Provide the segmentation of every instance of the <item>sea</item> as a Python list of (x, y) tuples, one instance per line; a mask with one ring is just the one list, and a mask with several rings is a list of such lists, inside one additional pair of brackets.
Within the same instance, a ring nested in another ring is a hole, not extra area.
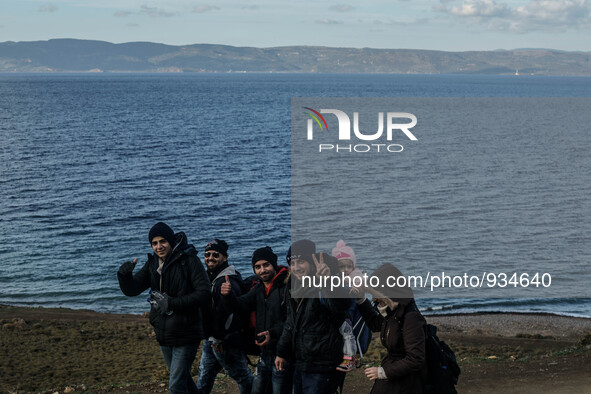
[[(252, 275), (251, 256), (256, 247), (272, 246), (282, 263), (292, 238), (291, 106), (293, 98), (310, 97), (495, 99), (552, 99), (580, 99), (591, 98), (591, 77), (456, 75), (209, 73), (180, 74), (87, 73), (81, 74), (0, 74), (0, 305), (86, 309), (100, 312), (140, 314), (149, 309), (147, 294), (126, 298), (119, 289), (116, 273), (122, 262), (138, 258), (142, 265), (151, 249), (146, 236), (152, 224), (163, 220), (176, 231), (183, 231), (202, 256), (204, 246), (213, 238), (225, 239), (229, 245), (229, 260), (245, 276)], [(591, 254), (591, 208), (589, 202), (591, 129), (588, 122), (574, 118), (565, 132), (560, 119), (543, 120), (556, 123), (557, 138), (549, 146), (530, 130), (516, 131), (533, 146), (543, 146), (551, 160), (541, 161), (539, 166), (519, 175), (520, 160), (531, 163), (530, 155), (545, 156), (544, 151), (523, 149), (523, 154), (495, 152), (495, 160), (515, 170), (511, 176), (534, 184), (542, 197), (542, 202), (520, 201), (526, 210), (531, 202), (539, 212), (526, 214), (545, 218), (543, 232), (524, 226), (518, 234), (532, 230), (535, 251), (522, 244), (519, 257), (536, 259), (536, 271), (554, 273), (558, 262), (578, 269), (562, 269), (553, 283), (588, 283)], [(418, 297), (419, 307), (428, 314), (497, 312), (546, 313), (591, 318), (591, 299), (587, 285), (582, 291), (539, 293), (533, 296)], [(416, 194), (402, 200), (408, 202), (408, 218), (393, 227), (392, 236), (403, 259), (389, 256), (403, 271), (407, 261), (420, 265), (423, 253), (404, 247), (422, 239), (422, 252), (430, 247), (430, 219), (446, 225), (437, 229), (436, 244), (450, 245), (458, 242), (456, 229), (463, 227), (466, 217), (461, 205), (446, 211), (416, 205)], [(515, 210), (498, 208), (480, 188), (461, 188), (466, 211), (477, 212), (483, 200), (496, 219), (487, 223), (489, 233), (503, 233), (514, 221)], [(459, 257), (453, 247), (437, 248), (434, 257), (444, 262), (459, 258), (485, 263), (499, 258), (491, 249), (469, 244)], [(470, 111), (468, 121), (475, 137), (453, 139), (458, 151), (469, 151), (477, 147), (481, 111)], [(457, 187), (429, 188), (439, 202), (457, 199)], [(462, 169), (482, 161), (485, 152), (459, 158)], [(460, 174), (466, 184), (478, 184), (483, 173), (466, 171)], [(420, 180), (428, 176), (408, 166), (406, 174)], [(369, 239), (365, 245), (351, 244), (356, 250), (376, 248)], [(501, 139), (486, 129), (487, 145)], [(363, 268), (370, 254), (359, 253), (358, 265)], [(318, 245), (328, 253), (336, 239)], [(493, 196), (496, 186), (487, 184)], [(494, 248), (502, 249), (502, 237)]]

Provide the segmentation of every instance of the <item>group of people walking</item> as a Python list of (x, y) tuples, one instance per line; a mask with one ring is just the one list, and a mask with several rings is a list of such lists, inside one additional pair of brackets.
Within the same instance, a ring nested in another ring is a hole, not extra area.
[[(159, 222), (150, 229), (148, 238), (153, 250), (142, 267), (134, 272), (138, 259), (122, 263), (117, 274), (121, 291), (128, 296), (137, 296), (149, 288), (150, 318), (166, 364), (170, 372), (169, 387), (171, 393), (212, 393), (216, 375), (223, 369), (236, 381), (241, 393), (279, 393), (333, 394), (342, 391), (346, 371), (354, 369), (357, 345), (365, 327), (381, 334), (381, 341), (388, 351), (381, 366), (366, 368), (365, 375), (374, 382), (373, 393), (422, 393), (425, 364), (425, 321), (413, 302), (412, 295), (397, 299), (387, 297), (370, 289), (338, 287), (328, 294), (326, 290), (301, 285), (304, 276), (324, 277), (338, 273), (349, 276), (361, 276), (353, 250), (340, 240), (330, 254), (318, 253), (313, 241), (303, 240), (292, 243), (286, 255), (285, 265), (281, 264), (271, 247), (266, 246), (255, 250), (251, 259), (254, 275), (244, 278), (228, 260), (228, 245), (224, 240), (214, 239), (204, 247), (204, 266), (183, 231), (175, 233), (166, 223)], [(191, 375), (191, 368), (202, 341), (202, 348), (196, 384)], [(258, 355), (254, 376), (248, 365), (247, 353)], [(386, 264), (379, 269), (400, 274), (392, 265)], [(366, 291), (372, 292), (374, 305), (365, 298)]]

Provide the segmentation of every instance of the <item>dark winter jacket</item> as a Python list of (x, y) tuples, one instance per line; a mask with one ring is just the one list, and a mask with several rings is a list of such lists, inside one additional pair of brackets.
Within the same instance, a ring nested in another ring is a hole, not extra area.
[(334, 372), (336, 368), (343, 360), (343, 338), (339, 330), (346, 316), (346, 312), (351, 302), (350, 298), (323, 298), (318, 297), (295, 299), (291, 298), (288, 304), (287, 317), (283, 332), (277, 345), (277, 356), (289, 360), (295, 361), (296, 368), (304, 371), (321, 373)]
[(413, 299), (396, 300), (400, 304), (384, 318), (377, 310), (372, 307), (370, 301), (366, 300), (358, 307), (367, 324), (373, 332), (381, 332), (380, 338), (383, 345), (388, 352), (381, 363), (388, 380), (380, 379), (376, 380), (371, 392), (373, 394), (386, 393), (390, 394), (405, 393), (411, 394), (424, 393), (422, 377), (425, 371), (425, 331), (426, 321), (417, 308)]
[(242, 295), (242, 290), (243, 282), (240, 274), (233, 265), (229, 265), (226, 261), (213, 271), (207, 273), (211, 281), (211, 287), (213, 307), (214, 311), (213, 322), (214, 328), (213, 335), (216, 339), (223, 340), (226, 346), (242, 346), (242, 336), (247, 321), (245, 313), (241, 311), (233, 312), (226, 310), (222, 304), (221, 286), (225, 281), (225, 277), (228, 276), (232, 289), (231, 291), (234, 296), (238, 297)]
[(169, 315), (163, 315), (152, 308), (150, 312), (150, 322), (154, 327), (157, 339), (160, 345), (167, 346), (175, 346), (198, 343), (204, 336), (200, 306), (205, 306), (211, 300), (209, 279), (193, 245), (189, 245), (184, 233), (180, 232), (175, 235), (175, 247), (167, 257), (162, 269), (162, 276), (157, 272), (158, 266), (158, 256), (154, 254), (148, 254), (148, 259), (142, 268), (134, 274), (124, 275), (118, 274), (119, 285), (123, 293), (128, 296), (135, 296), (150, 288), (158, 291), (169, 296), (169, 309), (173, 313)]
[(289, 272), (287, 267), (279, 266), (279, 271), (274, 278), (270, 287), (266, 289), (262, 282), (258, 282), (249, 292), (237, 298), (232, 294), (224, 298), (224, 305), (229, 311), (240, 310), (246, 313), (255, 312), (256, 319), (255, 326), (255, 333), (259, 333), (268, 330), (270, 334), (270, 342), (261, 348), (261, 353), (275, 356), (276, 352), (277, 343), (283, 331), (284, 324), (287, 316), (287, 306), (289, 299), (286, 290), (286, 285), (285, 281)]

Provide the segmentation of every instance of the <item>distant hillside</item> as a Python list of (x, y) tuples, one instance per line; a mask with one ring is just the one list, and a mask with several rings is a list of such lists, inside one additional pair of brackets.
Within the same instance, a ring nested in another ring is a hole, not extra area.
[(145, 42), (137, 42), (118, 44), (99, 41), (68, 39), (55, 39), (47, 41), (0, 43), (0, 72), (279, 72), (302, 73), (396, 73), (441, 74), (464, 73), (495, 74), (523, 74), (564, 75), (591, 75), (591, 52), (570, 52), (542, 49), (530, 49), (487, 51), (450, 52), (427, 50), (314, 47), (310, 46), (298, 46), (263, 48), (202, 44), (175, 46)]

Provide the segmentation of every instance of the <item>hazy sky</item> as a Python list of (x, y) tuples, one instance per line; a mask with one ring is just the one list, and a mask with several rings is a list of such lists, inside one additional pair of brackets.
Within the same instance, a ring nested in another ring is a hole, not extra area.
[(103, 40), (113, 42), (149, 41), (177, 45), (200, 43), (212, 43), (239, 46), (267, 47), (293, 45), (313, 45), (347, 47), (400, 48), (451, 50), (479, 50), (529, 48), (546, 48), (591, 51), (591, 0), (365, 0), (356, 2), (319, 0), (288, 1), (284, 0), (167, 0), (58, 0), (46, 1), (24, 0), (0, 0), (0, 42), (44, 40), (55, 38), (73, 38)]

